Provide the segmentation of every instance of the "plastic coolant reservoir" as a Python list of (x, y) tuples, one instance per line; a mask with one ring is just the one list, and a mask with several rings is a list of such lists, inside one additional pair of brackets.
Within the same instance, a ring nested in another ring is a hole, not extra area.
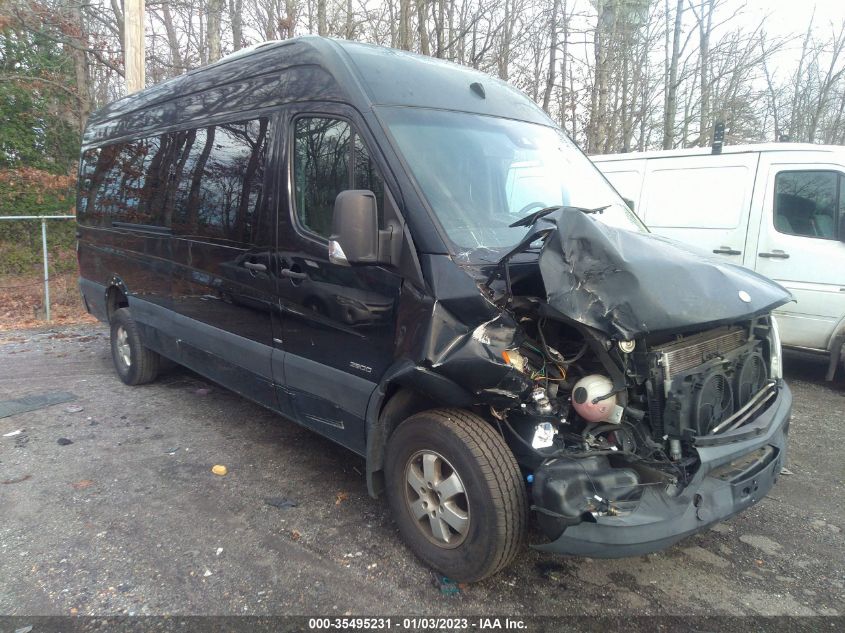
[(609, 420), (616, 409), (617, 399), (615, 394), (594, 403), (594, 399), (605, 396), (613, 391), (613, 383), (608, 377), (596, 374), (583, 377), (576, 383), (572, 392), (572, 403), (576, 411), (585, 421), (597, 423)]

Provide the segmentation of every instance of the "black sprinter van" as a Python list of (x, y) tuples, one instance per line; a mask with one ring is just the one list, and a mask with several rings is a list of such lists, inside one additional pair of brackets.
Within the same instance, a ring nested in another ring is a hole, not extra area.
[(649, 233), (584, 155), (532, 101), (503, 82), (453, 64), (374, 46), (309, 37), (265, 44), (115, 102), (92, 116), (84, 133), (78, 196), (80, 286), (87, 310), (110, 325), (113, 361), (121, 381), (133, 386), (155, 380), (161, 357), (169, 358), (365, 456), (370, 494), (385, 494), (403, 537), (420, 559), (458, 581), (477, 581), (506, 567), (523, 544), (530, 515), (545, 535), (537, 549), (593, 557), (625, 557), (665, 547), (759, 501), (775, 482), (785, 459), (791, 396), (781, 377), (780, 344), (771, 310), (791, 299), (785, 289), (754, 273)]

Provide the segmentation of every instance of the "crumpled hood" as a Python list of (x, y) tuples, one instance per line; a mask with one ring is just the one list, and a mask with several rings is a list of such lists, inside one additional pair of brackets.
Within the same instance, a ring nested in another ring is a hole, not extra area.
[(567, 317), (619, 339), (630, 340), (648, 333), (664, 331), (681, 332), (704, 326), (715, 326), (765, 313), (792, 300), (791, 294), (780, 285), (748, 269), (722, 261), (678, 242), (652, 234), (634, 232), (611, 227), (579, 211), (563, 209), (536, 222), (531, 232), (542, 231), (541, 223), (549, 233), (540, 255), (540, 270), (550, 306)]

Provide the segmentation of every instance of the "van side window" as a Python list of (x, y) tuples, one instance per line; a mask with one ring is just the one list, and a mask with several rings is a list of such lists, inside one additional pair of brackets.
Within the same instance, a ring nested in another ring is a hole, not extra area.
[(269, 212), (264, 199), (263, 187), (268, 135), (268, 118), (215, 125), (190, 131), (174, 156), (171, 166), (174, 181), (179, 184), (174, 188), (172, 202), (166, 199), (167, 206), (172, 206), (175, 225), (179, 232), (242, 243), (266, 242), (269, 224), (266, 217)]
[(774, 226), (779, 233), (827, 239), (836, 239), (838, 219), (842, 202), (840, 196), (843, 189), (843, 175), (832, 171), (793, 171), (778, 173), (775, 180), (774, 216)]
[(107, 184), (114, 177), (112, 173), (116, 166), (117, 157), (120, 152), (120, 145), (111, 145), (106, 147), (90, 149), (84, 152), (80, 168), (80, 184), (79, 197), (77, 203), (77, 213), (79, 218), (87, 220), (91, 224), (100, 225), (105, 218), (107, 212), (96, 204)]
[(268, 205), (264, 204), (263, 186), (269, 119), (259, 119), (173, 132), (89, 150), (84, 153), (81, 168), (79, 207), (80, 216), (95, 224), (117, 221), (172, 228), (182, 233), (245, 243), (255, 242), (259, 233), (263, 233), (263, 243), (271, 236)]
[(139, 140), (111, 145), (86, 151), (83, 157), (81, 169), (82, 179), (79, 203), (79, 214), (90, 222), (100, 224), (113, 221), (131, 222), (147, 224), (151, 223), (148, 213), (138, 205), (143, 201), (142, 194), (145, 176), (145, 160), (147, 149), (145, 141)]
[(383, 180), (363, 141), (346, 120), (322, 117), (302, 117), (295, 121), (294, 134), (293, 174), (296, 218), (303, 228), (322, 237), (330, 237), (334, 202), (338, 193), (350, 189), (369, 189), (376, 194), (380, 214), (383, 213), (384, 185)]
[(146, 168), (144, 181), (135, 204), (139, 217), (144, 218), (142, 223), (172, 228), (173, 202), (182, 169), (196, 134), (192, 130), (168, 133), (142, 140), (145, 147), (143, 153)]

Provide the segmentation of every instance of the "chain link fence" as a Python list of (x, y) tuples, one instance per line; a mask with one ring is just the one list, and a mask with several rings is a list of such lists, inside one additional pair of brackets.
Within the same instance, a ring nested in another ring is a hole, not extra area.
[[(48, 324), (51, 320), (50, 291), (49, 256), (47, 242), (48, 228), (48, 221), (75, 220), (75, 215), (32, 215), (30, 216), (0, 216), (0, 221), (40, 221), (41, 225), (41, 234), (43, 266), (44, 308), (45, 317)], [(14, 289), (16, 286), (9, 286), (2, 289)], [(24, 287), (28, 285), (20, 286)]]

